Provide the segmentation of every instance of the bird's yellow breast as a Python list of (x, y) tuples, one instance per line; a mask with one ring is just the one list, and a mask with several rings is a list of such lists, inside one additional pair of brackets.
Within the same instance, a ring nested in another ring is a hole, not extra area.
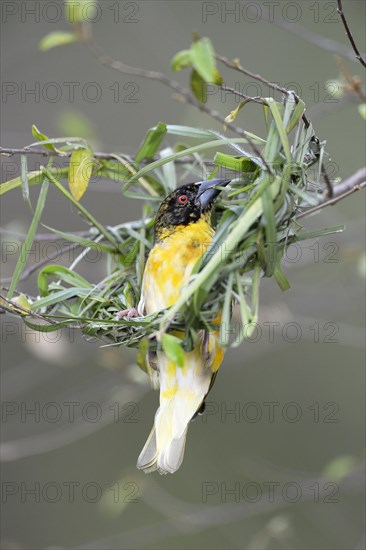
[(210, 225), (204, 218), (194, 223), (184, 226), (177, 226), (160, 241), (156, 243), (149, 255), (145, 268), (142, 290), (145, 312), (149, 314), (171, 306), (177, 301), (183, 287), (187, 285), (194, 266), (199, 258), (205, 253), (213, 238), (214, 231)]

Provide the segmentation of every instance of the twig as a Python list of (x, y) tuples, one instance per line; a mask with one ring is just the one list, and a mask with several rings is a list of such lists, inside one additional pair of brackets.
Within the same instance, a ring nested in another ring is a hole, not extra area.
[(262, 97), (258, 96), (249, 96), (233, 88), (226, 85), (227, 84), (222, 84), (221, 87), (222, 91), (231, 93), (243, 99), (263, 105), (264, 101)]
[[(54, 156), (65, 157), (71, 157), (72, 151), (64, 152), (60, 151), (35, 149), (30, 149), (29, 147), (19, 148), (14, 148), (0, 147), (0, 155), (8, 156), (21, 155), (40, 155), (46, 157)], [(116, 153), (93, 152), (94, 157), (106, 160), (116, 160)], [(180, 164), (186, 164), (192, 161), (191, 156), (186, 156), (174, 160), (175, 163)], [(149, 163), (160, 159), (156, 157), (151, 159), (143, 160), (142, 163)], [(133, 162), (133, 158), (124, 156)], [(209, 161), (205, 161), (205, 164), (213, 164)]]
[(337, 10), (340, 16), (346, 32), (348, 38), (350, 42), (354, 52), (356, 58), (362, 65), (362, 66), (366, 68), (366, 63), (359, 51), (349, 27), (348, 23), (344, 14), (342, 3), (342, 0), (337, 0), (338, 9)]
[(177, 92), (187, 103), (194, 106), (198, 109), (221, 123), (224, 127), (229, 129), (237, 134), (241, 136), (245, 136), (252, 149), (255, 153), (262, 161), (271, 174), (271, 170), (253, 140), (247, 134), (244, 129), (226, 122), (225, 118), (218, 112), (213, 110), (203, 103), (199, 102), (190, 91), (179, 84), (178, 82), (171, 79), (161, 72), (142, 69), (137, 67), (132, 67), (103, 54), (89, 35), (83, 42), (96, 59), (102, 64), (107, 66), (123, 74), (127, 74), (157, 81)]
[(96, 43), (89, 37), (83, 41), (83, 42), (92, 54), (100, 63), (113, 69), (123, 74), (126, 74), (160, 82), (162, 84), (170, 88), (183, 97), (187, 103), (194, 106), (227, 127), (238, 135), (242, 136), (245, 130), (231, 124), (226, 124), (225, 119), (221, 114), (216, 111), (211, 109), (206, 105), (198, 101), (189, 90), (180, 85), (178, 82), (171, 79), (161, 72), (143, 69), (138, 67), (132, 67), (120, 61), (118, 61), (102, 53)]
[(324, 164), (322, 161), (321, 168), (321, 174), (323, 177), (324, 181), (326, 185), (327, 191), (327, 196), (331, 198), (334, 196), (333, 186), (332, 185), (329, 177)]
[(366, 167), (363, 167), (356, 172), (352, 175), (342, 182), (334, 186), (334, 197), (339, 197), (354, 187), (363, 183), (366, 179)]
[[(295, 22), (288, 22), (280, 17), (271, 16), (269, 11), (263, 10), (261, 12), (261, 17), (267, 21), (280, 27), (291, 33), (292, 33), (314, 45), (323, 49), (340, 55), (353, 61), (356, 60), (352, 49), (334, 40), (327, 38), (312, 31)], [(254, 12), (254, 8), (249, 7), (249, 12), (250, 10)]]
[[(287, 96), (292, 93), (294, 97), (296, 102), (298, 102), (300, 98), (295, 92), (287, 89), (277, 84), (266, 79), (260, 75), (242, 67), (238, 59), (231, 61), (223, 55), (216, 54), (216, 59), (228, 67), (267, 85), (268, 87), (273, 89)], [(303, 113), (302, 118), (307, 128), (310, 123), (308, 119)]]
[[(43, 233), (41, 234), (36, 234), (33, 240), (41, 242), (44, 241), (55, 241), (62, 240), (65, 238), (52, 233)], [(27, 235), (25, 233), (21, 233), (4, 229), (5, 228), (0, 228), (0, 235), (4, 234), (5, 235), (11, 235), (20, 239), (24, 241)], [(82, 231), (73, 231), (73, 235), (83, 236), (85, 237), (90, 234), (90, 230), (84, 230)]]
[(351, 176), (342, 182), (337, 185), (333, 187), (333, 198), (324, 200), (317, 205), (306, 210), (297, 215), (296, 216), (296, 220), (306, 216), (318, 211), (319, 210), (328, 206), (333, 205), (355, 192), (364, 189), (366, 185), (366, 167), (363, 167)]
[[(82, 246), (78, 243), (69, 243), (63, 247), (59, 250), (57, 250), (51, 254), (47, 257), (34, 264), (24, 271), (19, 280), (21, 282), (27, 279), (31, 274), (50, 261), (55, 259), (67, 252)], [(6, 284), (12, 282), (12, 277), (8, 277), (6, 278), (0, 279), (0, 284)]]
[(4, 304), (1, 305), (1, 308), (11, 313), (14, 313), (14, 309), (22, 311), (25, 314), (32, 317), (40, 319), (40, 320), (48, 322), (50, 324), (56, 324), (56, 321), (53, 320), (37, 313), (37, 312), (32, 311), (25, 308), (19, 304), (11, 300), (4, 296), (5, 295), (0, 294), (0, 299), (8, 304), (12, 307), (8, 307)]

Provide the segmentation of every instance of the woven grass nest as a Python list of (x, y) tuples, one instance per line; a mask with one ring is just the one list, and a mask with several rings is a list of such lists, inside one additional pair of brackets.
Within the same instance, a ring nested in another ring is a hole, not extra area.
[[(30, 173), (23, 164), (22, 176), (2, 184), (2, 194), (20, 186), (26, 197), (29, 185), (41, 185), (40, 191), (31, 226), (23, 245), (7, 296), (1, 306), (12, 314), (20, 316), (29, 327), (44, 332), (54, 331), (64, 327), (78, 327), (85, 336), (101, 339), (104, 345), (138, 347), (145, 353), (147, 346), (156, 347), (159, 334), (176, 329), (184, 331), (183, 349), (192, 349), (198, 329), (219, 329), (222, 346), (238, 346), (257, 322), (260, 280), (264, 277), (274, 277), (282, 292), (291, 286), (281, 268), (281, 261), (288, 245), (298, 241), (331, 233), (339, 228), (327, 229), (307, 233), (295, 218), (299, 213), (318, 203), (325, 190), (321, 171), (325, 150), (305, 116), (305, 104), (289, 92), (280, 103), (270, 98), (262, 98), (267, 132), (265, 139), (246, 131), (243, 136), (230, 139), (214, 131), (160, 123), (150, 130), (134, 158), (112, 153), (109, 158), (99, 158), (83, 140), (67, 138), (50, 139), (34, 129), (39, 145), (52, 148), (68, 162), (64, 168), (56, 170), (50, 161), (47, 166)], [(142, 276), (147, 255), (153, 244), (154, 215), (161, 201), (179, 184), (212, 178), (222, 176), (231, 180), (217, 201), (213, 221), (216, 231), (212, 245), (195, 268), (190, 284), (184, 289), (177, 303), (169, 309), (143, 318), (116, 320), (116, 312), (136, 305), (139, 299)], [(39, 296), (32, 296), (17, 292), (18, 283), (27, 261), (27, 257), (47, 201), (47, 189), (54, 184), (66, 199), (75, 205), (90, 226), (82, 235), (54, 230), (54, 234), (82, 247), (80, 253), (70, 266), (51, 264), (39, 269), (38, 278)], [(122, 196), (134, 197), (143, 202), (143, 214), (140, 220), (113, 226), (102, 226), (62, 182), (63, 178), (75, 183), (75, 171), (87, 167), (79, 185), (95, 174), (122, 184)], [(107, 260), (105, 277), (97, 284), (92, 284), (78, 273), (78, 266), (90, 249), (97, 249)], [(247, 328), (234, 341), (230, 336), (230, 320), (233, 302), (239, 307), (242, 326)], [(218, 312), (223, 311), (220, 327), (213, 324)], [(229, 116), (231, 122), (237, 115), (238, 109)]]

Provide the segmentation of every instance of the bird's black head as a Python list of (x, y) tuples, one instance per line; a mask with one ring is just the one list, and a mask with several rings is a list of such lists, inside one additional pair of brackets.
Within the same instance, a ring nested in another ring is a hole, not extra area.
[(171, 233), (177, 226), (186, 225), (196, 222), (203, 217), (209, 218), (216, 198), (221, 190), (216, 187), (226, 186), (231, 180), (219, 179), (210, 180), (181, 186), (172, 192), (161, 204), (156, 215), (155, 228), (155, 240), (160, 240)]

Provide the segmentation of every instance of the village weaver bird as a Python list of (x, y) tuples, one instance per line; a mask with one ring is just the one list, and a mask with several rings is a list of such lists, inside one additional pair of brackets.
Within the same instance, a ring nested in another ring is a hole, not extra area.
[[(206, 251), (212, 241), (214, 231), (211, 225), (211, 215), (216, 198), (221, 190), (217, 188), (228, 184), (230, 180), (215, 179), (207, 181), (181, 186), (167, 196), (158, 209), (154, 227), (155, 241), (147, 259), (142, 284), (141, 298), (137, 309), (121, 311), (118, 318), (125, 316), (141, 316), (154, 313), (170, 307), (178, 300), (182, 290), (188, 283), (194, 266)], [(177, 366), (162, 350), (158, 350), (153, 359), (149, 353), (150, 370), (153, 386), (160, 387), (160, 405), (156, 413), (153, 428), (138, 458), (137, 467), (147, 473), (157, 470), (162, 474), (174, 473), (182, 463), (188, 426), (193, 417), (204, 410), (204, 400), (212, 385), (223, 358), (224, 352), (219, 343), (218, 331), (201, 330), (194, 347), (190, 352), (184, 352), (184, 366)]]

